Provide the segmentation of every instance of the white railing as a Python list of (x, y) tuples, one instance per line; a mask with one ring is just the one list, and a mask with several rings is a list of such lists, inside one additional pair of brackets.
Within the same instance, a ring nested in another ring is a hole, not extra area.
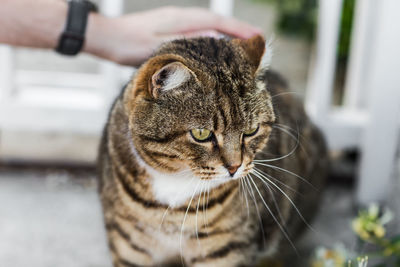
[[(358, 147), (362, 152), (359, 184), (357, 194), (360, 203), (384, 199), (389, 186), (397, 146), (399, 129), (400, 71), (400, 36), (396, 27), (400, 24), (400, 17), (395, 12), (400, 9), (400, 0), (367, 0), (357, 1), (349, 66), (346, 83), (344, 106), (332, 108), (332, 97), (337, 44), (342, 4), (342, 0), (320, 0), (316, 51), (310, 73), (306, 99), (306, 108), (310, 116), (324, 131), (331, 149)], [(104, 123), (108, 107), (128, 74), (132, 71), (110, 62), (100, 61), (99, 72), (94, 74), (27, 71), (15, 69), (14, 50), (7, 46), (0, 46), (0, 129), (74, 133), (98, 136)], [(225, 16), (232, 16), (234, 0), (210, 0), (210, 7), (213, 11)], [(124, 0), (102, 0), (101, 11), (109, 16), (116, 16), (122, 13)]]
[(310, 72), (311, 76), (306, 101), (306, 107), (309, 114), (324, 131), (331, 149), (339, 149), (351, 147), (359, 148), (362, 156), (359, 171), (357, 199), (360, 204), (365, 204), (372, 201), (382, 201), (387, 197), (394, 168), (396, 150), (398, 149), (400, 102), (400, 49), (400, 36), (393, 25), (400, 25), (400, 17), (395, 13), (400, 7), (400, 2), (396, 0), (385, 0), (379, 1), (369, 0), (357, 1), (351, 48), (349, 68), (347, 76), (344, 105), (337, 108), (332, 107), (332, 96), (336, 49), (342, 0), (320, 0), (316, 55), (314, 64)]

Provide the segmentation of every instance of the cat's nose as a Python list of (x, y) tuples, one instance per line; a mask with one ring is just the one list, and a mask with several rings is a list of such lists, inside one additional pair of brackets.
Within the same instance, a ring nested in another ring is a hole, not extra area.
[(240, 164), (238, 165), (231, 165), (227, 167), (228, 171), (229, 172), (231, 177), (233, 177), (236, 172), (240, 166)]

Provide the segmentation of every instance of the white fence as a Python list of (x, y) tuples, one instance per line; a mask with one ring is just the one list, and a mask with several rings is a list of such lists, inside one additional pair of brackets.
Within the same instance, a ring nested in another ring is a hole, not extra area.
[[(332, 149), (340, 149), (348, 147), (360, 147), (362, 155), (358, 193), (358, 200), (363, 203), (384, 199), (388, 188), (398, 143), (400, 90), (400, 17), (396, 14), (400, 7), (400, 0), (358, 0), (354, 25), (350, 63), (347, 76), (344, 106), (335, 109), (331, 106), (338, 34), (342, 0), (320, 0), (317, 42), (315, 57), (311, 68), (306, 103), (307, 112), (323, 130)], [(13, 48), (0, 45), (0, 129), (13, 131), (58, 132), (99, 136), (110, 102), (116, 93), (112, 88), (117, 89), (125, 79), (127, 70), (110, 62), (101, 62), (98, 73), (91, 74), (29, 71), (18, 70), (14, 67), (15, 61)], [(232, 15), (234, 0), (212, 0), (209, 5), (213, 11), (227, 16)], [(121, 13), (123, 8), (123, 0), (103, 0), (101, 4), (102, 12), (110, 16), (115, 16)]]
[(400, 17), (396, 12), (400, 7), (400, 1), (394, 0), (361, 0), (357, 1), (352, 40), (350, 61), (347, 76), (344, 105), (338, 108), (332, 108), (333, 78), (336, 58), (335, 58), (341, 8), (341, 0), (320, 0), (317, 48), (314, 66), (311, 70), (309, 87), (307, 92), (306, 107), (309, 114), (323, 130), (332, 149), (339, 149), (349, 147), (360, 147), (362, 157), (360, 162), (357, 197), (360, 203), (384, 200), (388, 193), (393, 175), (396, 152), (399, 140), (400, 106), (400, 35), (398, 29), (400, 25)]

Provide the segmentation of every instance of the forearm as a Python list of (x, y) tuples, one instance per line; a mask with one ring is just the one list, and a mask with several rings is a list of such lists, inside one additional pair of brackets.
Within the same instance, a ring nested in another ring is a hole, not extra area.
[[(231, 18), (220, 17), (204, 9), (196, 8), (187, 8), (166, 7), (115, 18), (110, 18), (94, 13), (89, 13), (83, 51), (102, 58), (122, 64), (137, 65), (141, 64), (162, 42), (177, 38), (191, 37), (221, 33), (241, 38), (248, 38), (256, 34), (261, 34), (260, 30), (249, 25)], [(20, 46), (53, 49), (57, 47), (60, 36), (64, 29), (68, 10), (67, 2), (60, 0), (0, 0), (0, 43)]]
[(67, 12), (67, 5), (65, 1), (49, 0), (0, 0), (0, 43), (4, 43), (17, 46), (22, 46), (42, 48), (55, 48), (58, 42), (58, 39), (63, 29)]

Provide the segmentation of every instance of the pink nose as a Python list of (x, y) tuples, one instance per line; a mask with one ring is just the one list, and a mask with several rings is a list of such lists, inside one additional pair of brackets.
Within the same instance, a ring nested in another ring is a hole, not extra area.
[(228, 171), (232, 177), (234, 175), (240, 166), (241, 165), (234, 165), (227, 167)]

